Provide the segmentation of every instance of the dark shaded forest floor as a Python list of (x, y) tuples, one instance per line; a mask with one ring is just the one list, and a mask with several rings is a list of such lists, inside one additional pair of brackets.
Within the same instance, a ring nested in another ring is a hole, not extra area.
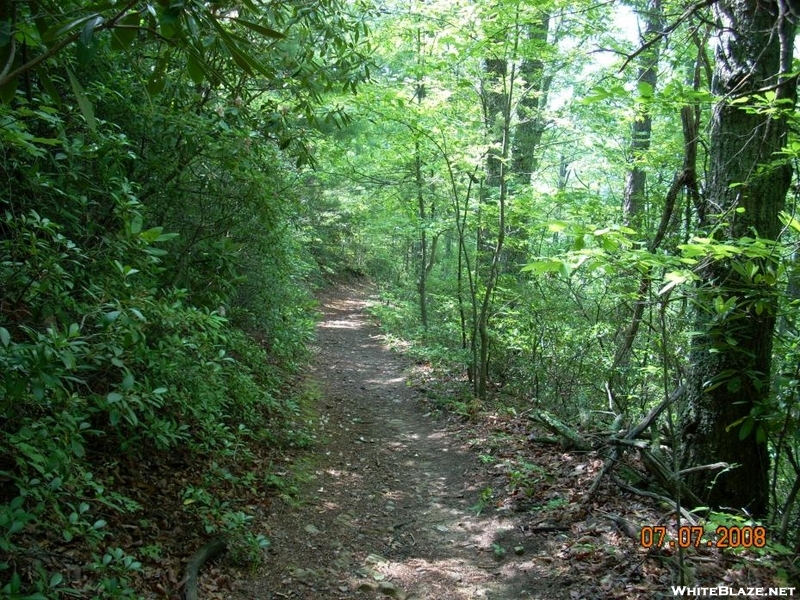
[[(234, 575), (225, 560), (205, 567), (199, 597), (238, 600), (398, 598), (408, 600), (654, 598), (673, 597), (670, 586), (679, 581), (676, 550), (642, 548), (635, 536), (642, 525), (674, 525), (670, 510), (646, 498), (625, 494), (606, 481), (587, 505), (580, 503), (602, 466), (602, 457), (594, 453), (573, 453), (532, 441), (530, 421), (518, 417), (490, 415), (471, 424), (442, 414), (421, 391), (436, 384), (427, 378), (425, 365), (416, 365), (386, 347), (378, 329), (365, 314), (369, 291), (359, 286), (342, 286), (324, 297), (314, 363), (308, 373), (308, 384), (319, 388), (315, 419), (319, 443), (286, 468), (306, 475), (294, 499), (276, 498), (253, 527), (272, 541), (260, 572)], [(773, 569), (761, 565), (758, 555), (726, 554), (706, 548), (687, 551), (686, 576), (698, 586), (752, 586), (781, 584)]]

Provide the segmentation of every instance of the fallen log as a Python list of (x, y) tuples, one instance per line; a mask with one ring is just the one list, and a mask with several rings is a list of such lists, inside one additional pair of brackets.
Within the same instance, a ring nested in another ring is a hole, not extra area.
[(620, 445), (630, 444), (652, 425), (660, 414), (671, 404), (679, 399), (684, 393), (684, 386), (680, 386), (667, 398), (658, 405), (649, 411), (645, 418), (632, 428), (621, 438), (615, 436), (610, 439), (611, 444), (615, 444), (612, 448), (610, 454), (603, 467), (585, 496), (582, 501), (586, 505), (596, 492), (603, 478), (610, 473), (621, 454)]
[(659, 486), (670, 494), (675, 498), (681, 498), (682, 501), (688, 500), (692, 505), (696, 507), (704, 505), (703, 501), (698, 498), (680, 479), (680, 474), (676, 473), (663, 463), (657, 455), (646, 449), (640, 448), (639, 452), (642, 463), (650, 474), (655, 478)]
[(584, 451), (592, 450), (592, 446), (582, 437), (580, 433), (558, 419), (553, 415), (544, 410), (540, 410), (529, 415), (529, 419), (538, 423), (564, 440), (564, 445), (569, 449)]

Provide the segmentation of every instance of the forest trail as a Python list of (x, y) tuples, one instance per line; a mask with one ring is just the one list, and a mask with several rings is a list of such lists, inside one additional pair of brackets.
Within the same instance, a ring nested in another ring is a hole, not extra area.
[(486, 469), (457, 433), (440, 426), (420, 405), (418, 394), (406, 384), (407, 361), (384, 346), (379, 331), (365, 314), (367, 292), (360, 288), (340, 287), (323, 300), (324, 319), (319, 323), (315, 359), (309, 376), (319, 384), (321, 395), (318, 418), (320, 443), (313, 450), (312, 478), (301, 486), (299, 507), (277, 499), (272, 505), (266, 532), (272, 543), (268, 560), (259, 574), (251, 580), (238, 582), (233, 597), (238, 600), (397, 598), (407, 600), (528, 599), (555, 599), (568, 597), (549, 564), (552, 554), (543, 536), (528, 536), (514, 515), (499, 519), (490, 508), (478, 515), (482, 492), (488, 488)]

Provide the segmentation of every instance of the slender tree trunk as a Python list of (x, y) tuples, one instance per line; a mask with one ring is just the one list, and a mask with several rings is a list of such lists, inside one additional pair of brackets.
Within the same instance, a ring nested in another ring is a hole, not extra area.
[[(627, 175), (623, 204), (624, 221), (635, 228), (641, 226), (640, 219), (644, 210), (646, 199), (646, 172), (640, 162), (651, 146), (652, 119), (648, 101), (639, 102), (631, 131), (631, 140), (629, 150), (630, 169)], [(653, 41), (654, 36), (659, 35), (663, 28), (661, 0), (647, 0), (646, 7), (638, 11), (640, 21), (644, 22), (641, 44), (651, 43), (647, 50), (638, 56), (638, 81), (641, 93), (654, 93), (657, 84), (660, 43)]]
[[(420, 252), (419, 256), (417, 285), (421, 324), (426, 331), (428, 327), (427, 294), (427, 283), (429, 271), (428, 263), (427, 221), (423, 183), (421, 148), (418, 136), (414, 143), (414, 173), (416, 190), (419, 227)], [(416, 30), (417, 56), (419, 71), (416, 84), (415, 95), (418, 106), (420, 106), (425, 96), (425, 88), (422, 79), (422, 49), (421, 28)]]
[(420, 247), (418, 269), (418, 279), (417, 284), (420, 313), (420, 320), (423, 328), (427, 330), (428, 326), (427, 297), (428, 259), (427, 220), (423, 187), (423, 181), (419, 140), (415, 141), (415, 179), (417, 199), (418, 215), (420, 231), (419, 237)]
[[(487, 188), (491, 190), (490, 181), (496, 189), (498, 206), (497, 237), (491, 255), (488, 273), (484, 282), (484, 288), (477, 323), (479, 350), (475, 389), (478, 399), (485, 400), (487, 393), (490, 343), (489, 328), (489, 315), (494, 291), (500, 271), (505, 239), (506, 217), (506, 208), (508, 192), (507, 164), (510, 154), (511, 118), (511, 105), (514, 89), (515, 68), (512, 64), (511, 71), (503, 82), (503, 92), (500, 98), (499, 113), (487, 111), (491, 118), (491, 122), (499, 126), (496, 130), (499, 137), (499, 147), (494, 145), (487, 158)], [(506, 74), (506, 61), (502, 62), (502, 75)], [(516, 43), (513, 54), (516, 55)]]
[[(627, 174), (623, 200), (623, 219), (625, 224), (638, 228), (642, 225), (646, 202), (646, 171), (640, 163), (651, 145), (652, 120), (649, 106), (650, 102), (646, 99), (638, 103), (637, 110), (631, 129), (631, 138), (629, 146), (629, 159), (631, 167)], [(640, 279), (629, 323), (622, 334), (609, 373), (606, 388), (611, 398), (616, 402), (618, 390), (625, 387), (626, 379), (624, 372), (628, 364), (648, 300), (652, 276), (648, 270)], [(660, 0), (647, 0), (645, 8), (637, 10), (640, 21), (644, 23), (640, 44), (651, 44), (646, 51), (641, 53), (637, 59), (638, 67), (637, 82), (644, 85), (640, 91), (643, 95), (648, 91), (653, 94), (657, 85), (658, 65), (660, 50), (660, 42), (653, 42), (653, 37), (659, 34), (663, 28), (663, 14)], [(626, 405), (619, 402), (613, 409), (624, 410)]]
[[(687, 481), (696, 493), (712, 505), (746, 509), (757, 516), (767, 511), (769, 458), (766, 441), (760, 431), (758, 411), (765, 409), (770, 393), (770, 371), (777, 288), (765, 280), (757, 283), (740, 272), (744, 259), (735, 258), (712, 261), (701, 271), (696, 296), (698, 309), (695, 328), (700, 333), (693, 340), (690, 357), (691, 369), (687, 387), (688, 399), (681, 423), (684, 445), (683, 461), (687, 466), (723, 461), (735, 467), (722, 475), (703, 470), (693, 472)], [(702, 226), (711, 229), (717, 238), (736, 241), (746, 237), (776, 239), (780, 231), (779, 217), (791, 179), (791, 166), (777, 162), (776, 153), (785, 145), (787, 130), (786, 118), (780, 113), (759, 110), (754, 95), (774, 92), (782, 110), (791, 110), (795, 103), (795, 78), (780, 76), (790, 72), (795, 26), (782, 16), (782, 2), (763, 0), (721, 0), (713, 5), (719, 28), (712, 92), (721, 99), (714, 108), (711, 125), (707, 190), (700, 217)], [(759, 269), (758, 274), (768, 274), (775, 267), (771, 259), (751, 260)]]

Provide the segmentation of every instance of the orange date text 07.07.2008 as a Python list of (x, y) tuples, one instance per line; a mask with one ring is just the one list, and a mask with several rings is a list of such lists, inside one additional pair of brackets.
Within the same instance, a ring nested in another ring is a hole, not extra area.
[(716, 536), (714, 540), (704, 539), (705, 529), (703, 526), (680, 526), (677, 531), (677, 537), (671, 539), (668, 535), (667, 526), (643, 526), (640, 532), (640, 543), (643, 548), (663, 547), (678, 548), (705, 547), (722, 549), (727, 548), (764, 548), (766, 544), (766, 529), (761, 526), (718, 526), (715, 531)]

